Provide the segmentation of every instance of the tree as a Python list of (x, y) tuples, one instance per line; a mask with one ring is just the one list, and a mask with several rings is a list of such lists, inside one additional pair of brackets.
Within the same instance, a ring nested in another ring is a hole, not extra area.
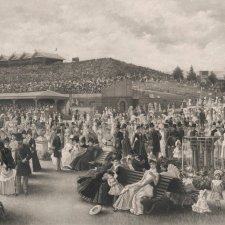
[(211, 83), (212, 84), (214, 85), (216, 83), (217, 79), (216, 74), (213, 72), (212, 71), (208, 77), (208, 79)]
[(197, 76), (195, 72), (194, 71), (193, 66), (191, 66), (187, 76), (187, 80), (190, 81), (196, 81), (197, 80)]
[(184, 79), (183, 72), (178, 65), (174, 70), (172, 74), (174, 79), (178, 81), (180, 81)]

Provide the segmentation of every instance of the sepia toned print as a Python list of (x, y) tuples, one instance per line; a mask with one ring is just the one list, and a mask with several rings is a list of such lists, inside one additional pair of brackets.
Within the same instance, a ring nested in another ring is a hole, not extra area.
[(224, 18), (225, 2), (218, 0), (83, 0), (18, 0), (10, 1), (0, 0), (0, 141), (0, 224), (11, 225), (86, 225), (119, 224), (129, 225), (138, 224), (164, 224), (199, 225), (224, 224), (225, 216), (224, 188), (225, 182), (225, 69), (224, 59), (225, 45)]

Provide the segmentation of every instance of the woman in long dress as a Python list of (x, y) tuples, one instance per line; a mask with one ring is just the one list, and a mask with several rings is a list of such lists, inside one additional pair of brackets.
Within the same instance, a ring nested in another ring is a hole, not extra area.
[(62, 150), (62, 157), (61, 159), (62, 167), (68, 167), (72, 161), (71, 158), (72, 160), (71, 156), (71, 152), (73, 147), (72, 142), (73, 134), (66, 143), (63, 149)]
[(6, 138), (4, 141), (4, 147), (2, 143), (1, 145), (0, 148), (0, 194), (3, 195), (10, 195), (15, 193), (15, 172), (14, 167), (15, 169), (15, 163), (11, 153), (11, 151), (9, 148), (9, 142)]
[(166, 145), (165, 136), (165, 132), (162, 124), (160, 124), (160, 130), (159, 131), (161, 135), (160, 146), (161, 153), (163, 157), (166, 157)]
[(107, 174), (108, 170), (112, 171), (116, 173), (120, 165), (118, 160), (116, 159), (112, 161), (111, 157), (110, 159), (105, 160), (104, 164), (101, 166), (91, 170), (89, 170), (87, 174), (79, 178), (77, 182), (78, 184), (78, 192), (79, 194), (85, 201), (90, 202), (95, 204), (106, 205), (112, 205), (113, 201), (113, 197), (108, 193), (110, 189), (110, 188), (107, 181)]
[(82, 155), (80, 155), (74, 159), (72, 163), (70, 164), (71, 168), (77, 171), (89, 170), (89, 162), (94, 161), (97, 156), (99, 151), (94, 145), (94, 139), (90, 138), (89, 137), (87, 149)]
[(32, 138), (32, 131), (30, 130), (28, 130), (26, 136), (24, 140), (24, 143), (28, 145), (30, 149), (32, 154), (32, 158), (33, 172), (37, 172), (41, 170), (41, 167), (40, 162), (37, 155), (36, 144), (35, 140), (36, 139)]
[(9, 146), (9, 147), (11, 150), (12, 156), (15, 161), (15, 152), (18, 146), (18, 142), (16, 140), (16, 135), (17, 134), (13, 133), (11, 135), (11, 140)]
[(146, 170), (144, 174), (142, 179), (138, 182), (125, 186), (116, 202), (115, 202), (113, 206), (115, 210), (130, 210), (130, 212), (136, 215), (140, 215), (143, 214), (143, 206), (141, 203), (141, 199), (144, 197), (149, 197), (149, 198), (153, 197), (153, 188), (152, 184), (153, 182), (155, 186), (158, 183), (159, 175), (156, 168), (156, 163), (157, 162), (153, 161), (150, 164), (151, 168), (148, 170)]

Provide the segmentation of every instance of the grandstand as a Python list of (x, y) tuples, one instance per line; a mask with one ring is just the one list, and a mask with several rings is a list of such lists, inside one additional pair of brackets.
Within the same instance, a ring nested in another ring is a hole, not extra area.
[(103, 59), (98, 59), (76, 62), (47, 65), (29, 65), (6, 67), (0, 67), (0, 80), (1, 78), (0, 92), (4, 93), (7, 92), (19, 92), (38, 91), (51, 90), (63, 93), (101, 93), (102, 88), (112, 84), (113, 82), (125, 79), (134, 80), (132, 81), (139, 80), (144, 81), (150, 79), (168, 79), (170, 76), (164, 73), (144, 67), (137, 66), (132, 64), (128, 64), (120, 61), (109, 58), (101, 58)]
[[(25, 65), (21, 65), (4, 67), (0, 67), (0, 93), (16, 93), (25, 92), (44, 91), (49, 90), (65, 94), (93, 94), (102, 93), (103, 89), (123, 80), (130, 80), (133, 84), (133, 89), (141, 93), (145, 98), (151, 94), (166, 99), (175, 99), (194, 98), (199, 97), (199, 93), (200, 87), (196, 84), (189, 85), (185, 83), (179, 83), (174, 80), (171, 75), (159, 71), (144, 67), (134, 65), (110, 58), (101, 58), (82, 61), (76, 60), (69, 63), (56, 63), (49, 65), (41, 64)], [(30, 55), (24, 54), (23, 59), (31, 57)], [(0, 60), (4, 60), (4, 56), (1, 56)], [(18, 57), (14, 56), (15, 61)]]

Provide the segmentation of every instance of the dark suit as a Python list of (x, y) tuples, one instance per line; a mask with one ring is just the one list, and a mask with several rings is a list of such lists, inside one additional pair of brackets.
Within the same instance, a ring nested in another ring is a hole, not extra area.
[(16, 193), (18, 194), (20, 193), (21, 185), (21, 177), (23, 177), (23, 190), (25, 194), (28, 192), (28, 177), (31, 173), (31, 169), (29, 163), (30, 158), (31, 160), (32, 155), (28, 145), (22, 144), (20, 145), (19, 145), (15, 152), (16, 173)]
[(56, 157), (57, 161), (57, 166), (56, 164), (57, 168), (56, 167), (57, 171), (61, 170), (61, 155), (62, 157), (61, 150), (62, 147), (61, 146), (61, 141), (59, 136), (55, 135), (54, 139), (53, 137), (53, 141), (52, 145), (54, 148), (54, 157)]
[(152, 153), (156, 156), (154, 157), (158, 157), (158, 155), (160, 151), (160, 146), (161, 134), (157, 131), (154, 129), (151, 131), (152, 140), (152, 144), (153, 146)]

